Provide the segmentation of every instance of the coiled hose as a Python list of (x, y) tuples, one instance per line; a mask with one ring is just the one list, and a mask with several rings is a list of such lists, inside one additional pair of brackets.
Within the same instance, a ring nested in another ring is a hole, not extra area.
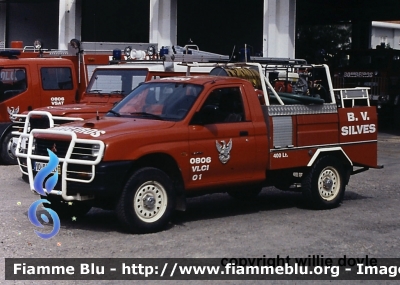
[(252, 84), (254, 88), (262, 90), (261, 80), (259, 72), (253, 69), (245, 68), (226, 68), (218, 67), (211, 71), (210, 74), (215, 75), (224, 75), (228, 76), (241, 78), (247, 80)]

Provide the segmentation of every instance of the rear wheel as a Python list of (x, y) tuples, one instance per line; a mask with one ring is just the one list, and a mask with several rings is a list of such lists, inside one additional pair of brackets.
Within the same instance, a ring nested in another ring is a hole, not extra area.
[(2, 140), (0, 157), (4, 164), (13, 165), (19, 164), (18, 163), (16, 155), (16, 149), (17, 143), (16, 141), (17, 137), (10, 132), (8, 132), (5, 136), (3, 140)]
[(175, 194), (172, 185), (172, 181), (166, 173), (158, 169), (150, 167), (146, 167), (138, 170), (131, 177), (126, 184), (124, 188), (117, 206), (116, 212), (120, 221), (126, 230), (132, 233), (147, 233), (156, 232), (164, 229), (168, 224), (175, 205)]
[(313, 208), (320, 209), (328, 209), (336, 207), (342, 202), (345, 190), (345, 183), (343, 167), (339, 160), (331, 156), (325, 156), (318, 159), (311, 168), (310, 172), (306, 174), (302, 182), (303, 193), (308, 202)]

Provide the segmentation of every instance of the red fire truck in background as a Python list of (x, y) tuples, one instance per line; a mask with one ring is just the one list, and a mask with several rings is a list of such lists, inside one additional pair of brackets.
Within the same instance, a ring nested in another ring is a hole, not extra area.
[[(164, 47), (158, 52), (155, 45), (151, 45), (146, 51), (133, 49), (132, 46), (125, 46), (123, 55), (118, 56), (114, 56), (109, 65), (99, 66), (93, 71), (90, 81), (84, 93), (82, 93), (79, 103), (74, 104), (52, 105), (35, 109), (35, 110), (18, 115), (14, 115), (13, 134), (19, 137), (22, 134), (27, 134), (33, 129), (42, 129), (56, 126), (74, 121), (78, 121), (104, 115), (119, 101), (131, 92), (130, 91), (143, 82), (155, 79), (171, 76), (180, 76), (184, 75), (188, 72), (187, 67), (181, 65), (180, 62), (193, 62), (200, 61), (205, 58), (215, 60), (228, 60), (228, 56), (216, 54), (199, 50), (198, 46), (194, 45), (190, 45), (183, 47), (177, 46), (172, 49)], [(210, 67), (191, 67), (190, 72), (197, 75), (203, 74), (208, 74), (212, 68)], [(18, 163), (23, 174), (24, 179), (28, 173), (26, 160), (21, 158), (17, 158)]]
[(80, 102), (89, 80), (95, 68), (100, 65), (108, 65), (113, 56), (113, 50), (122, 48), (129, 45), (141, 49), (146, 49), (154, 44), (105, 43), (82, 43), (74, 38), (68, 50), (44, 50), (40, 42), (36, 41), (34, 46), (30, 47), (11, 49), (0, 51), (0, 159), (3, 164), (16, 164), (15, 148), (16, 140), (12, 133), (12, 123), (20, 113), (30, 111), (42, 106), (58, 106)]
[(346, 50), (335, 56), (335, 63), (330, 67), (333, 75), (333, 84), (335, 88), (369, 87), (370, 102), (377, 107), (379, 121), (396, 128), (400, 128), (400, 50), (391, 49), (378, 46), (376, 49), (358, 50)]

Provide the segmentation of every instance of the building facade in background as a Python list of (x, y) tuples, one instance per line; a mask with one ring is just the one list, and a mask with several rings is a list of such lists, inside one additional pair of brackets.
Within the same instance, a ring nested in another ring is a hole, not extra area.
[[(44, 48), (59, 49), (66, 49), (70, 39), (76, 38), (82, 41), (99, 42), (157, 42), (159, 46), (184, 45), (191, 40), (203, 50), (228, 55), (246, 46), (255, 54), (271, 57), (295, 57), (295, 38), (296, 22), (313, 21), (322, 21), (320, 14), (324, 13), (331, 16), (328, 21), (343, 20), (349, 17), (354, 17), (354, 24), (353, 31), (361, 30), (365, 31), (364, 42), (353, 34), (352, 39), (354, 43), (362, 42), (363, 47), (377, 47), (382, 41), (394, 48), (399, 49), (399, 22), (372, 22), (371, 17), (384, 18), (386, 11), (395, 11), (400, 5), (400, 1), (381, 0), (373, 13), (360, 11), (360, 7), (368, 10), (369, 4), (358, 6), (356, 0), (346, 0), (346, 13), (335, 12), (338, 5), (335, 1), (297, 0), (253, 0), (249, 2), (238, 0), (204, 0), (200, 1), (188, 0), (121, 0), (117, 1), (101, 0), (0, 0), (0, 47), (9, 47), (12, 41), (23, 41), (24, 45), (32, 45), (35, 39), (41, 39), (44, 43)], [(366, 0), (365, 4), (373, 0)], [(360, 19), (360, 15), (366, 17)]]
[(200, 1), (184, 0), (122, 0), (116, 1), (98, 0), (0, 0), (0, 44), (6, 47), (10, 46), (11, 41), (23, 41), (25, 45), (30, 45), (39, 37), (44, 43), (44, 48), (59, 49), (66, 49), (70, 39), (75, 38), (85, 41), (96, 42), (155, 42), (160, 46), (185, 45), (191, 40), (203, 50), (224, 54), (228, 54), (245, 46), (249, 47), (253, 53), (261, 54), (265, 56), (286, 57), (294, 57), (295, 40), (296, 0), (254, 0), (250, 3), (238, 0), (204, 0)]

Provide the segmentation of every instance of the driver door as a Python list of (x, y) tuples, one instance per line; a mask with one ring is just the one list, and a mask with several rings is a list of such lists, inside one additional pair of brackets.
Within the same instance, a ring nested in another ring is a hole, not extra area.
[(217, 88), (211, 91), (205, 101), (204, 101), (200, 110), (196, 115), (200, 115), (202, 122), (198, 123), (193, 120), (189, 127), (189, 151), (190, 172), (187, 187), (200, 187), (204, 184), (208, 185), (212, 184), (219, 185), (223, 185), (227, 182), (241, 181), (252, 176), (254, 168), (252, 162), (255, 158), (255, 143), (253, 123), (246, 119), (245, 109), (243, 104), (244, 100), (240, 85), (235, 87)]

